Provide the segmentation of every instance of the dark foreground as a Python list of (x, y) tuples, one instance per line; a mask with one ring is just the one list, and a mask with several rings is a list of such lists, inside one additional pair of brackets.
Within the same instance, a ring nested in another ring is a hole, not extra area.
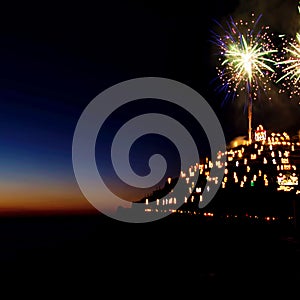
[(214, 287), (225, 286), (227, 291), (243, 288), (247, 291), (252, 290), (261, 285), (273, 291), (281, 287), (287, 292), (300, 285), (300, 242), (298, 233), (292, 225), (266, 224), (249, 224), (241, 223), (223, 224), (211, 221), (205, 222), (193, 217), (171, 216), (156, 222), (141, 224), (120, 223), (103, 216), (69, 216), (51, 217), (43, 217), (1, 218), (0, 223), (0, 255), (2, 287), (23, 285), (28, 289), (43, 286), (49, 293), (59, 287), (75, 291), (83, 287), (89, 291), (95, 289), (101, 294), (108, 292), (113, 298), (118, 291), (126, 295), (139, 294), (138, 289), (142, 290), (140, 297), (156, 295), (161, 288), (164, 293), (182, 294), (185, 298), (195, 293), (201, 294), (206, 288), (211, 293), (218, 292)]

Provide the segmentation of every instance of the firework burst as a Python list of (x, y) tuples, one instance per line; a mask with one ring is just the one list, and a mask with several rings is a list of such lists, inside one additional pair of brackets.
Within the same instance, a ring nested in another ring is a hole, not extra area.
[(225, 99), (239, 97), (241, 92), (244, 91), (248, 94), (250, 93), (253, 100), (257, 99), (261, 89), (267, 96), (267, 91), (271, 89), (269, 84), (272, 78), (275, 78), (276, 74), (274, 69), (276, 62), (275, 52), (277, 52), (268, 34), (268, 27), (262, 27), (258, 29), (257, 26), (261, 16), (255, 20), (252, 14), (252, 19), (249, 23), (242, 20), (235, 22), (232, 18), (227, 24), (227, 29), (220, 25), (224, 33), (223, 35), (213, 33), (214, 39), (214, 43), (219, 47), (217, 72), (222, 84), (217, 88), (227, 93)]
[(260, 91), (271, 100), (268, 91), (272, 90), (270, 83), (276, 77), (276, 73), (274, 69), (276, 64), (276, 58), (275, 54), (278, 50), (274, 46), (268, 34), (269, 27), (264, 27), (258, 28), (258, 24), (262, 16), (259, 16), (256, 21), (252, 13), (252, 19), (249, 23), (242, 20), (236, 22), (231, 18), (226, 28), (219, 24), (223, 31), (222, 35), (213, 32), (214, 42), (218, 48), (218, 66), (216, 67), (218, 76), (222, 84), (217, 88), (225, 93), (225, 101), (231, 97), (234, 98), (239, 97), (241, 93), (245, 94), (245, 105), (248, 109), (248, 137), (250, 144), (252, 140), (252, 102), (261, 95)]
[(278, 92), (283, 93), (288, 92), (291, 99), (294, 96), (300, 96), (300, 36), (298, 33), (295, 40), (293, 39), (289, 42), (285, 41), (283, 45), (287, 44), (288, 46), (284, 48), (283, 60), (276, 64), (283, 66), (282, 71), (283, 75), (276, 82), (282, 82), (282, 87)]
[[(282, 93), (288, 93), (291, 100), (295, 96), (300, 96), (300, 34), (296, 32), (296, 38), (292, 38), (288, 41), (286, 38), (283, 42), (283, 48), (282, 59), (276, 64), (282, 67), (282, 75), (277, 81), (277, 83), (281, 82), (282, 86), (279, 92)], [(298, 11), (300, 14), (300, 6), (298, 6)]]

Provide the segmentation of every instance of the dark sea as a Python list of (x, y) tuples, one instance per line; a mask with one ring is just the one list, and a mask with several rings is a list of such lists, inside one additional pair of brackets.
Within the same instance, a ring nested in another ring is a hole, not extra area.
[(220, 291), (221, 287), (229, 292), (240, 288), (251, 292), (262, 286), (268, 291), (275, 291), (279, 287), (287, 292), (300, 285), (300, 242), (298, 230), (293, 225), (232, 223), (228, 224), (212, 221), (204, 222), (193, 216), (169, 216), (158, 221), (141, 224), (122, 223), (100, 215), (64, 216), (6, 217), (0, 218), (0, 267), (2, 288), (9, 288), (12, 293), (20, 288), (32, 290), (39, 286), (49, 293), (62, 289), (75, 292), (80, 289), (86, 291), (97, 290), (101, 295), (106, 294), (114, 298), (120, 291), (122, 295), (158, 297), (163, 295), (160, 291), (169, 296), (172, 294), (188, 298), (195, 294), (203, 295), (204, 291), (212, 294)]

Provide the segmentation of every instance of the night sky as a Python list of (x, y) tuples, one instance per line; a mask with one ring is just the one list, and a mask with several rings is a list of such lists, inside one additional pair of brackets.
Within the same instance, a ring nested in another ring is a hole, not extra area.
[[(164, 77), (180, 81), (198, 91), (211, 105), (219, 118), (228, 142), (236, 136), (246, 135), (247, 124), (242, 101), (233, 101), (222, 106), (223, 95), (216, 94), (211, 81), (216, 77), (210, 31), (215, 27), (214, 19), (221, 21), (229, 15), (236, 17), (244, 16), (252, 8), (257, 14), (264, 13), (262, 22), (271, 22), (270, 26), (278, 33), (292, 34), (297, 27), (297, 1), (252, 1), (248, 8), (243, 1), (210, 1), (204, 5), (199, 1), (157, 1), (113, 0), (91, 4), (87, 2), (55, 5), (37, 5), (33, 8), (26, 7), (26, 2), (20, 7), (2, 7), (0, 21), (0, 94), (1, 102), (0, 123), (0, 212), (74, 212), (95, 212), (93, 208), (81, 193), (75, 179), (72, 166), (72, 138), (77, 121), (87, 104), (102, 91), (115, 84), (132, 78), (149, 76)], [(269, 102), (260, 102), (254, 108), (254, 124), (263, 124), (267, 129), (292, 131), (295, 135), (299, 127), (299, 106), (297, 101), (290, 101), (284, 95)], [(128, 115), (124, 109), (114, 120), (126, 119)], [(203, 136), (199, 133), (198, 140)]]

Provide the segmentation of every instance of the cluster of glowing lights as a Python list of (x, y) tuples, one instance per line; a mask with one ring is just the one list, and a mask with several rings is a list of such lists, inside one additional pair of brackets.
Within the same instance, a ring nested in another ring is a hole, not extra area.
[[(255, 153), (250, 153), (249, 156), (250, 160), (254, 161), (262, 157), (262, 164), (266, 165), (270, 164), (275, 165), (278, 172), (287, 171), (292, 171), (293, 173), (289, 175), (289, 173), (285, 174), (280, 173), (277, 177), (277, 183), (279, 186), (278, 191), (290, 191), (294, 188), (289, 188), (279, 187), (282, 185), (298, 185), (298, 177), (295, 172), (297, 169), (296, 165), (291, 165), (289, 159), (291, 152), (295, 151), (295, 143), (291, 142), (288, 134), (285, 131), (283, 134), (277, 133), (272, 133), (268, 138), (257, 141), (253, 146)], [(233, 172), (230, 182), (228, 176), (228, 169), (225, 170), (225, 176), (222, 182), (222, 188), (226, 188), (226, 184), (230, 183), (239, 184), (240, 189), (246, 187), (248, 182), (250, 181), (250, 186), (254, 188), (256, 180), (261, 176), (265, 186), (269, 186), (269, 180), (267, 174), (263, 174), (262, 170), (258, 170), (258, 174), (254, 174), (249, 166), (247, 157), (243, 157), (244, 153), (244, 146), (240, 149), (232, 149), (226, 153), (228, 156), (228, 161), (230, 161), (235, 168), (246, 166), (245, 174), (238, 178), (237, 172)], [(290, 150), (281, 150), (279, 149), (275, 151), (274, 146), (286, 146)], [(268, 155), (267, 157), (263, 155), (264, 150), (268, 150)], [(260, 125), (256, 130), (263, 131), (263, 127)], [(245, 175), (251, 172), (251, 177)], [(296, 146), (300, 146), (300, 144), (296, 142)], [(241, 158), (243, 158), (243, 164), (241, 164)]]
[[(199, 162), (189, 167), (187, 171), (181, 171), (180, 176), (187, 185), (187, 190), (190, 196), (183, 199), (183, 203), (195, 203), (203, 201), (203, 191), (209, 192), (213, 184), (217, 184), (221, 179), (221, 188), (225, 189), (228, 186), (236, 186), (241, 189), (247, 188), (254, 188), (258, 182), (262, 183), (265, 187), (269, 187), (270, 183), (270, 177), (264, 169), (264, 165), (267, 165), (275, 171), (277, 171), (277, 191), (283, 191), (288, 192), (295, 190), (299, 195), (298, 183), (297, 166), (292, 164), (290, 157), (295, 150), (300, 151), (300, 142), (292, 142), (288, 134), (284, 133), (272, 133), (265, 139), (257, 141), (251, 145), (251, 151), (246, 151), (245, 147), (241, 145), (237, 148), (232, 148), (218, 154), (217, 161), (213, 163), (207, 156), (202, 163)], [(178, 202), (174, 196), (169, 198), (157, 199), (154, 207), (150, 207), (149, 199), (146, 199), (146, 212), (172, 212), (194, 214), (191, 210), (182, 208), (178, 209), (174, 208)], [(210, 171), (214, 166), (220, 168), (224, 167), (224, 176), (222, 179), (210, 176)], [(206, 182), (206, 186), (197, 186), (196, 181), (197, 175), (205, 176)], [(225, 154), (228, 160), (222, 164), (220, 160)], [(260, 125), (257, 130), (264, 131), (263, 127)], [(172, 178), (167, 179), (168, 184), (171, 184)], [(252, 162), (259, 162), (259, 165), (252, 165)]]
[(298, 185), (298, 178), (295, 173), (291, 174), (284, 174), (280, 173), (277, 177), (277, 181), (280, 186), (291, 186)]
[[(180, 178), (185, 180), (185, 182), (187, 185), (187, 192), (192, 196), (188, 197), (184, 197), (183, 203), (194, 202), (198, 201), (199, 202), (203, 202), (203, 195), (204, 187), (196, 186), (195, 182), (198, 174), (206, 176), (206, 191), (209, 192), (211, 188), (210, 185), (214, 184), (217, 185), (220, 178), (210, 176), (210, 172), (211, 168), (215, 167), (220, 168), (224, 167), (224, 163), (221, 163), (220, 159), (226, 154), (219, 151), (217, 161), (213, 162), (206, 156), (204, 163), (197, 163), (189, 167), (187, 171), (180, 171)], [(170, 197), (168, 198), (156, 199), (155, 206), (149, 204), (152, 204), (147, 197), (145, 200), (145, 206), (146, 204), (145, 212), (173, 212), (193, 214), (191, 211), (178, 210), (174, 209), (177, 203), (176, 197)], [(172, 177), (167, 178), (167, 183), (171, 185)]]
[(220, 89), (227, 93), (226, 99), (231, 96), (238, 97), (243, 90), (255, 100), (258, 96), (261, 89), (266, 96), (271, 89), (269, 82), (276, 76), (275, 68), (276, 64), (276, 58), (275, 54), (278, 50), (274, 46), (268, 33), (269, 27), (256, 28), (261, 16), (255, 20), (253, 14), (250, 22), (241, 21), (237, 22), (231, 19), (227, 24), (228, 28), (226, 30), (220, 25), (224, 31), (224, 35), (214, 34), (214, 41), (217, 45), (219, 49), (219, 65), (216, 67), (218, 75), (222, 83)]

